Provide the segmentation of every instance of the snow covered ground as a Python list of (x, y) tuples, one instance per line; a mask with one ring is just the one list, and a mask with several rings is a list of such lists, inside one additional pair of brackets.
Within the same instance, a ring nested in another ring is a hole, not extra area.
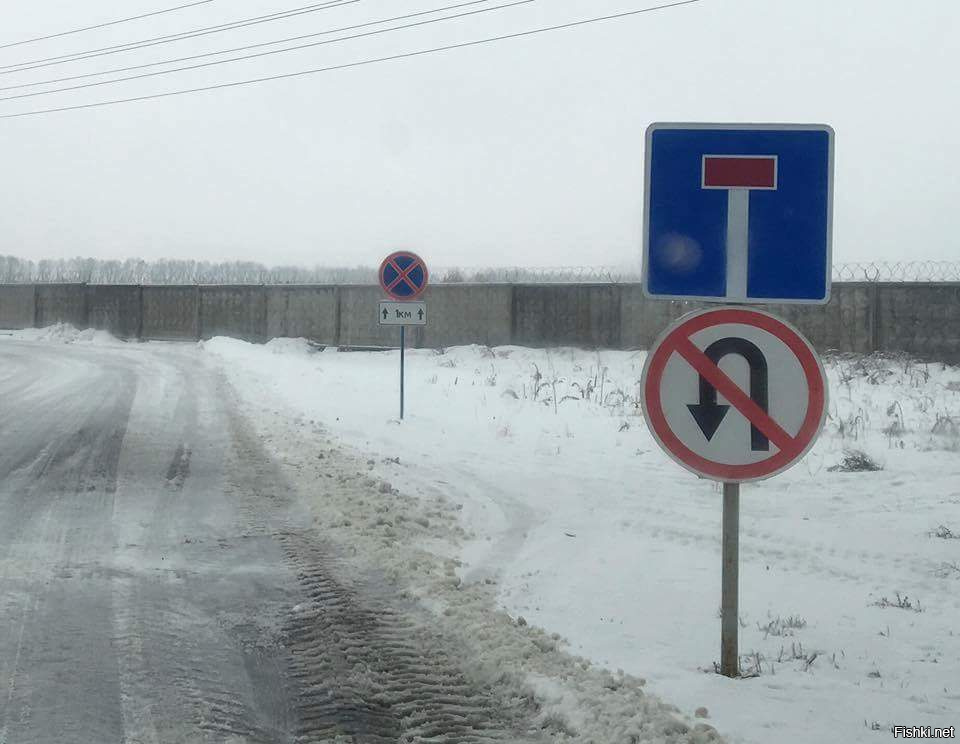
[[(522, 669), (552, 728), (596, 744), (633, 741), (637, 730), (657, 741), (669, 740), (673, 712), (705, 740), (712, 725), (732, 743), (870, 742), (889, 739), (892, 725), (957, 726), (960, 722), (960, 369), (899, 358), (829, 357), (830, 414), (823, 437), (799, 465), (772, 480), (744, 486), (741, 502), (741, 648), (746, 679), (730, 680), (713, 673), (719, 657), (720, 489), (679, 469), (653, 442), (637, 405), (644, 352), (468, 347), (407, 352), (407, 417), (398, 422), (398, 353), (318, 352), (302, 340), (278, 339), (262, 347), (220, 337), (199, 345), (202, 358), (223, 369), (240, 394), (268, 447), (305, 488), (314, 487), (317, 528), (410, 592), (458, 631), (476, 656), (489, 660), (491, 675)], [(46, 340), (80, 342), (77, 331), (47, 331)], [(845, 471), (864, 459), (860, 452), (883, 469)]]
[[(408, 509), (423, 527), (415, 541), (431, 554), (453, 559), (463, 587), (482, 582), (495, 589), (495, 601), (512, 616), (561, 636), (569, 649), (607, 668), (646, 678), (648, 690), (675, 704), (689, 719), (702, 716), (732, 741), (762, 743), (886, 741), (891, 725), (959, 725), (960, 710), (960, 369), (899, 359), (832, 357), (826, 360), (831, 392), (830, 414), (823, 437), (802, 462), (776, 479), (743, 487), (741, 525), (741, 647), (744, 669), (759, 676), (733, 681), (712, 673), (719, 656), (720, 490), (684, 472), (657, 448), (644, 424), (637, 397), (644, 352), (468, 347), (407, 352), (407, 417), (398, 422), (398, 353), (317, 352), (301, 340), (276, 340), (262, 347), (220, 337), (204, 344), (206, 352), (219, 358), (280, 454), (294, 463), (304, 458), (302, 438), (291, 436), (280, 422), (287, 419), (324, 442), (322, 430), (363, 456), (385, 493), (359, 510)], [(835, 467), (856, 460), (855, 449), (874, 459), (881, 470), (845, 472)], [(443, 530), (429, 528), (454, 513)]]

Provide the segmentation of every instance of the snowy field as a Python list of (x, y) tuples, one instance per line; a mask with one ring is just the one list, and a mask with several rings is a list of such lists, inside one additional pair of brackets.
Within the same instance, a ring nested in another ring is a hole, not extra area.
[[(720, 487), (684, 472), (659, 450), (646, 429), (637, 399), (644, 352), (468, 347), (410, 351), (407, 356), (407, 417), (398, 422), (398, 353), (316, 352), (301, 340), (275, 340), (263, 348), (220, 337), (204, 347), (219, 358), (251, 406), (279, 411), (309, 433), (320, 427), (373, 462), (374, 475), (406, 495), (455, 507), (461, 539), (425, 530), (418, 539), (431, 551), (456, 559), (462, 582), (495, 582), (497, 602), (511, 615), (563, 637), (572, 652), (647, 680), (647, 688), (694, 718), (698, 711), (732, 741), (762, 743), (887, 741), (891, 725), (959, 725), (960, 718), (960, 369), (899, 359), (828, 357), (831, 400), (825, 435), (802, 462), (777, 479), (743, 486), (741, 526), (741, 647), (744, 670), (757, 676), (733, 682), (712, 672), (719, 657)], [(301, 442), (277, 428), (273, 445), (291, 459), (304, 458)], [(844, 472), (844, 463), (856, 467), (859, 450), (883, 469)]]
[[(741, 653), (745, 679), (729, 680), (713, 672), (719, 658), (720, 488), (686, 473), (661, 452), (646, 429), (637, 399), (644, 352), (468, 347), (407, 352), (407, 420), (398, 421), (398, 353), (344, 353), (315, 350), (302, 340), (276, 340), (263, 347), (221, 337), (198, 345), (203, 360), (223, 367), (274, 455), (305, 482), (316, 482), (316, 526), (438, 612), (497, 668), (522, 659), (532, 687), (560, 726), (575, 732), (629, 731), (612, 721), (662, 715), (656, 696), (674, 705), (686, 725), (708, 724), (733, 743), (886, 742), (894, 725), (960, 726), (960, 369), (896, 358), (832, 356), (824, 359), (830, 382), (829, 416), (823, 437), (802, 462), (779, 477), (743, 487), (741, 503)], [(619, 711), (609, 696), (635, 677), (645, 680), (647, 712), (624, 693)], [(16, 334), (45, 340), (110, 343), (101, 337), (47, 329)], [(557, 643), (575, 656), (532, 657), (520, 639), (547, 647)], [(491, 632), (497, 608), (506, 612), (523, 637)], [(345, 458), (357, 466), (330, 471), (323, 463)], [(325, 487), (332, 482), (358, 486), (349, 492)]]

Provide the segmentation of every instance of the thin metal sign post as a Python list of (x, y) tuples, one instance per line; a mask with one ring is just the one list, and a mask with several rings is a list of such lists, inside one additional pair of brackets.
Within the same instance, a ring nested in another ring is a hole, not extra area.
[(380, 326), (391, 325), (400, 326), (400, 420), (404, 420), (405, 410), (405, 329), (407, 325), (418, 326), (425, 326), (427, 321), (427, 310), (425, 302), (410, 302), (380, 301), (378, 307), (378, 317)]
[(721, 652), (720, 671), (722, 675), (729, 677), (739, 677), (739, 666), (738, 637), (739, 627), (738, 599), (739, 589), (739, 512), (740, 484), (736, 482), (723, 482), (722, 536), (721, 619)]

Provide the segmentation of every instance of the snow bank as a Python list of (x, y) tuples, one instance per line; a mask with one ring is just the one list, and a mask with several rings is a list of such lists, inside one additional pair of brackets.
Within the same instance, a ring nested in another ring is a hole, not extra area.
[(27, 329), (14, 331), (10, 334), (14, 339), (41, 342), (70, 344), (75, 343), (105, 346), (111, 346), (125, 343), (106, 331), (93, 329), (79, 330), (68, 323), (57, 323), (53, 325), (38, 329)]
[[(823, 437), (800, 464), (778, 478), (743, 488), (741, 524), (741, 646), (744, 669), (757, 675), (735, 682), (712, 673), (718, 650), (720, 488), (680, 470), (652, 441), (637, 404), (643, 352), (471, 347), (408, 351), (407, 420), (398, 422), (398, 353), (316, 353), (303, 341), (286, 341), (262, 347), (216, 338), (204, 350), (221, 360), (275, 453), (310, 483), (338, 482), (315, 505), (322, 530), (351, 544), (372, 563), (389, 566), (395, 580), (437, 611), (494, 670), (525, 677), (527, 689), (542, 702), (546, 723), (580, 741), (613, 742), (711, 736), (707, 723), (742, 742), (870, 741), (892, 725), (953, 725), (960, 702), (955, 672), (960, 655), (960, 538), (960, 452), (960, 369), (899, 358), (840, 356), (826, 359), (831, 388), (829, 420)], [(882, 469), (846, 471), (870, 461)], [(674, 711), (645, 690), (677, 703)]]

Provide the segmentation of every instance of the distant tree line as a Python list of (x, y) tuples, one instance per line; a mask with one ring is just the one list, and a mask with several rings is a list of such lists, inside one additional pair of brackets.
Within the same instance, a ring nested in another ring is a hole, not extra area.
[(370, 267), (347, 268), (280, 266), (270, 268), (260, 263), (244, 261), (220, 262), (168, 259), (146, 261), (141, 259), (109, 260), (86, 258), (28, 260), (12, 256), (0, 256), (0, 283), (62, 283), (85, 282), (91, 284), (342, 284), (349, 283), (368, 284), (377, 282), (377, 269)]
[[(377, 284), (377, 267), (314, 267), (284, 266), (268, 267), (260, 263), (244, 261), (218, 262), (170, 259), (147, 261), (138, 258), (119, 260), (84, 258), (30, 260), (11, 256), (0, 256), (0, 284), (11, 283), (167, 284)], [(500, 267), (496, 268), (438, 268), (431, 272), (431, 281), (435, 283), (548, 282), (610, 282), (635, 281), (638, 273), (634, 270), (598, 267), (565, 267), (543, 268)]]

